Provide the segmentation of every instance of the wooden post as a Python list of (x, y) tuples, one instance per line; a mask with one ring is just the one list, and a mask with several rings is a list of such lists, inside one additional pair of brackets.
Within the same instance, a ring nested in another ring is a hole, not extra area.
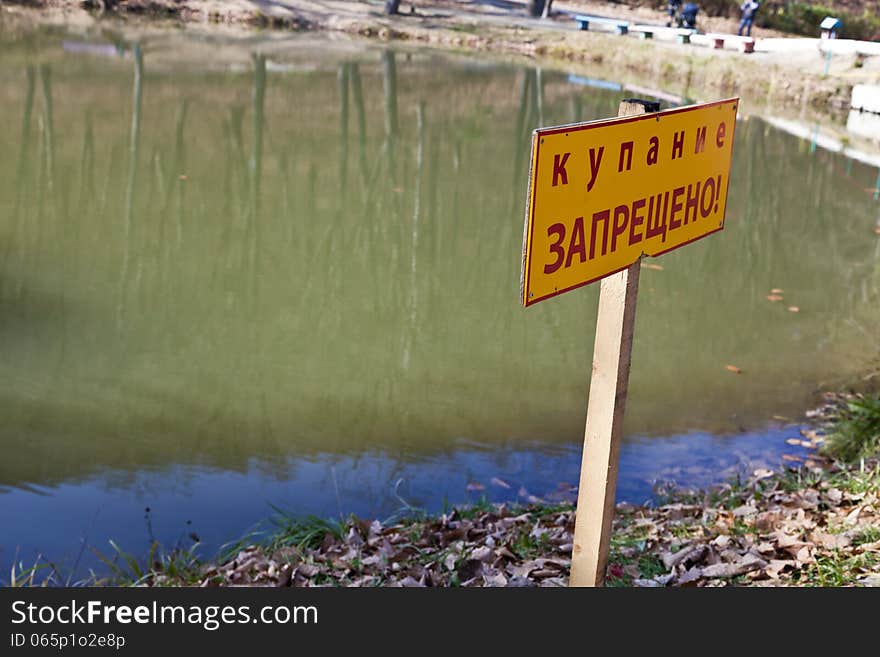
[[(627, 269), (602, 279), (601, 283), (590, 388), (575, 525), (570, 582), (571, 587), (601, 586), (604, 582), (608, 557), (615, 498), (617, 473), (629, 374), (641, 260), (637, 260)], [(618, 116), (631, 116), (659, 110), (659, 103), (632, 99), (620, 102)]]

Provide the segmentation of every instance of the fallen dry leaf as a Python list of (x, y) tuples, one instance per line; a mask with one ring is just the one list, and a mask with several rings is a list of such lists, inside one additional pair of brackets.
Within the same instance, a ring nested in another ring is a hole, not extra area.
[(312, 577), (320, 572), (320, 568), (312, 564), (301, 563), (297, 566), (296, 571), (300, 574), (308, 578)]
[(636, 587), (644, 587), (648, 588), (655, 587), (660, 587), (664, 586), (656, 580), (652, 579), (634, 579), (632, 584)]
[(732, 510), (734, 517), (745, 517), (758, 514), (758, 510), (754, 505), (749, 504), (747, 505), (743, 505)]
[(495, 571), (490, 574), (484, 570), (483, 575), (482, 574), (486, 586), (495, 587), (504, 587), (508, 586), (508, 580), (503, 573)]
[(842, 549), (848, 547), (852, 542), (850, 538), (843, 534), (832, 534), (822, 531), (814, 531), (810, 536), (810, 540), (814, 543), (830, 550)]
[(774, 579), (779, 579), (780, 573), (789, 568), (793, 569), (797, 569), (798, 565), (796, 561), (790, 560), (771, 560), (765, 570), (768, 576)]
[(810, 546), (804, 546), (796, 553), (795, 558), (799, 565), (803, 566), (802, 565), (810, 563), (813, 561), (812, 551)]
[(407, 576), (398, 583), (402, 587), (425, 587), (425, 584), (415, 579), (411, 576)]
[[(859, 580), (859, 583), (866, 587), (880, 587), (880, 574), (869, 574)], [(880, 228), (876, 231), (880, 234)]]
[(766, 296), (766, 299), (771, 302), (777, 302), (783, 300), (784, 297), (780, 296), (782, 295), (775, 294), (771, 294)]
[(755, 526), (759, 531), (768, 532), (775, 527), (782, 517), (782, 511), (766, 511), (759, 514), (755, 520)]
[(862, 507), (856, 507), (846, 516), (845, 521), (846, 524), (853, 525), (857, 524), (860, 515), (862, 511)]
[(494, 556), (494, 551), (490, 547), (484, 546), (475, 548), (471, 554), (471, 558), (483, 562), (488, 562), (492, 560)]
[(789, 306), (788, 309), (788, 311), (793, 313), (797, 313), (800, 311), (799, 307), (795, 306)]
[(698, 545), (696, 546), (688, 546), (673, 554), (666, 552), (661, 555), (661, 559), (664, 565), (668, 569), (672, 569), (681, 564), (698, 561), (702, 557), (706, 550), (705, 546)]
[(740, 374), (744, 371), (743, 370), (737, 366), (729, 364), (725, 366), (725, 369), (736, 374)]
[(714, 539), (711, 543), (720, 550), (724, 550), (730, 545), (731, 541), (730, 537), (726, 535), (722, 534)]
[(680, 586), (695, 585), (701, 578), (701, 568), (695, 566), (680, 575), (676, 580), (676, 584)]
[(824, 494), (827, 499), (831, 504), (836, 506), (840, 504), (843, 498), (843, 492), (837, 488), (830, 488)]
[(768, 565), (766, 561), (755, 555), (751, 554), (746, 554), (739, 562), (727, 563), (720, 563), (707, 566), (702, 569), (701, 575), (705, 578), (724, 578), (735, 577), (756, 570), (762, 569)]
[(766, 541), (758, 544), (753, 547), (754, 552), (763, 555), (774, 554), (776, 550), (775, 546), (771, 543)]

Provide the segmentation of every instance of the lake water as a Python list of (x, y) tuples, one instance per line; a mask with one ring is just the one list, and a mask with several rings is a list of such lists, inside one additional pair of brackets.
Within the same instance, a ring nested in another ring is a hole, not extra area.
[[(96, 563), (84, 543), (108, 553), (108, 538), (141, 555), (153, 539), (188, 547), (198, 535), (204, 555), (252, 528), (276, 506), (295, 514), (389, 516), (413, 505), (431, 510), (466, 501), (565, 497), (577, 481), (597, 299), (597, 285), (524, 309), (519, 304), (519, 272), (529, 137), (532, 127), (614, 116), (622, 93), (556, 72), (436, 54), (398, 52), (311, 35), (241, 44), (158, 36), (137, 46), (54, 33), (0, 33), (0, 414), (0, 569), (41, 554), (72, 570)], [(849, 381), (875, 356), (880, 310), (880, 241), (874, 234), (876, 169), (820, 149), (752, 117), (738, 122), (725, 231), (643, 266), (618, 497), (637, 502), (649, 499), (654, 481), (672, 479), (691, 485), (721, 481), (736, 469), (775, 464), (817, 391)]]

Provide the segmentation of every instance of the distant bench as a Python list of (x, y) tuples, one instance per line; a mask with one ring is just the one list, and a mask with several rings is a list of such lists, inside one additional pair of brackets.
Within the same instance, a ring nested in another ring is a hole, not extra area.
[(618, 34), (623, 35), (628, 33), (630, 24), (628, 21), (585, 15), (577, 15), (573, 18), (578, 24), (580, 30), (588, 30), (591, 23), (595, 25), (604, 25), (614, 28)]
[(655, 32), (657, 28), (655, 26), (647, 25), (634, 25), (629, 28), (630, 32), (635, 33), (639, 38), (646, 39), (652, 39)]
[(753, 53), (755, 46), (755, 38), (729, 34), (711, 33), (705, 35), (709, 40), (714, 49), (723, 49), (725, 41), (737, 42), (739, 50), (745, 53)]
[(690, 43), (690, 38), (692, 34), (696, 34), (697, 30), (690, 28), (677, 28), (654, 25), (643, 25), (639, 24), (630, 26), (630, 31), (636, 33), (642, 38), (648, 39), (653, 38), (655, 34), (662, 34), (673, 35), (679, 43)]
[(676, 37), (676, 41), (681, 44), (686, 44), (690, 43), (692, 35), (699, 33), (696, 29), (690, 28), (674, 28), (674, 32)]
[(629, 31), (634, 32), (643, 39), (653, 39), (655, 34), (671, 34), (676, 37), (679, 43), (690, 43), (691, 34), (695, 34), (696, 30), (686, 27), (666, 27), (662, 25), (630, 25)]

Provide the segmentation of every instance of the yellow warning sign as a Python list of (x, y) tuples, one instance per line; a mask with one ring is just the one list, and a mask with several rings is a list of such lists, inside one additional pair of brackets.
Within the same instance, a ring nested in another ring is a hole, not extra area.
[(589, 283), (626, 268), (644, 254), (656, 256), (722, 229), (724, 224), (738, 98), (635, 116), (537, 130), (533, 133), (529, 194), (525, 226), (521, 284), (522, 302), (526, 306)]

